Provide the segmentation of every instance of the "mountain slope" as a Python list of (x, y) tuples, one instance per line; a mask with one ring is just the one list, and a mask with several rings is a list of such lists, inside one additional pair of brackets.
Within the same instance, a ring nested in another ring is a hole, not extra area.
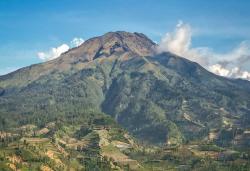
[(249, 127), (250, 111), (250, 83), (246, 81), (223, 78), (209, 72), (196, 63), (170, 53), (156, 54), (155, 49), (157, 45), (143, 34), (122, 32), (111, 32), (101, 36), (88, 40), (79, 47), (70, 50), (54, 60), (24, 68), (7, 75), (0, 77), (0, 116), (3, 128), (17, 126), (30, 123), (41, 125), (47, 122), (55, 120), (60, 117), (77, 115), (89, 110), (101, 111), (112, 116), (115, 120), (135, 136), (142, 140), (157, 144), (161, 143), (178, 144), (188, 140), (206, 138), (212, 129), (219, 131), (236, 127), (244, 130)]

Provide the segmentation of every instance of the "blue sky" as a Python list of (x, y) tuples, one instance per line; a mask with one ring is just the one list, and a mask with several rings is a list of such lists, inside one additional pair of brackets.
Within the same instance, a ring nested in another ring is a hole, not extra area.
[(49, 49), (71, 41), (75, 37), (80, 37), (86, 40), (91, 37), (101, 35), (107, 32), (121, 30), (133, 32), (141, 32), (145, 34), (155, 41), (159, 42), (165, 33), (173, 31), (179, 20), (183, 21), (191, 26), (193, 31), (192, 43), (192, 47), (208, 47), (219, 53), (223, 53), (229, 51), (243, 41), (250, 40), (250, 1), (244, 0), (229, 0), (225, 1), (217, 0), (206, 1), (196, 0), (133, 0), (74, 0), (0, 0), (0, 75), (11, 70), (32, 64), (42, 62), (37, 56), (38, 51), (46, 51)]

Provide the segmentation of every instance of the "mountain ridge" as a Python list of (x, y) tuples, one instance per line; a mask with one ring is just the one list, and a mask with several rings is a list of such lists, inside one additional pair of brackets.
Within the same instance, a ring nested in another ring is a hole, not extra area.
[[(7, 77), (8, 79), (8, 76), (11, 76), (18, 72), (22, 72), (24, 70), (29, 70), (33, 68), (34, 67), (44, 64), (50, 64), (62, 60), (61, 58), (70, 58), (72, 51), (74, 51), (84, 46), (90, 42), (98, 40), (102, 42), (102, 39), (104, 39), (109, 36), (114, 37), (114, 35), (116, 35), (115, 37), (123, 37), (121, 35), (127, 34), (130, 35), (135, 35), (140, 37), (151, 43), (152, 47), (149, 48), (149, 52), (146, 53), (140, 56), (149, 56), (159, 54), (159, 52), (157, 52), (157, 44), (156, 44), (145, 35), (142, 33), (138, 33), (136, 32), (132, 33), (124, 31), (115, 31), (113, 32), (109, 32), (105, 34), (102, 36), (98, 36), (91, 38), (87, 40), (83, 43), (80, 46), (69, 49), (68, 51), (63, 53), (57, 58), (49, 61), (36, 64), (33, 64), (29, 66), (21, 68), (17, 70), (7, 74), (3, 75), (0, 76), (0, 79), (3, 80)], [(226, 79), (239, 80), (243, 80), (240, 82), (248, 82), (250, 81), (238, 78), (236, 79), (232, 78), (228, 78)], [(169, 52), (160, 52), (163, 53), (168, 53), (172, 54)], [(177, 56), (176, 54), (176, 57), (184, 58), (183, 57)], [(72, 58), (77, 58), (74, 56), (72, 56)], [(95, 59), (90, 59), (93, 60)], [(221, 77), (223, 76), (218, 76)], [(120, 38), (122, 39), (124, 38)], [(172, 55), (174, 55), (173, 53)], [(186, 59), (185, 57), (184, 59)], [(194, 63), (196, 63), (195, 61)], [(70, 56), (67, 56), (68, 55)]]
[[(195, 139), (202, 139), (207, 137), (210, 129), (226, 129), (232, 127), (248, 128), (250, 98), (248, 94), (250, 90), (249, 82), (234, 80), (218, 76), (208, 71), (196, 63), (168, 52), (156, 54), (156, 44), (142, 34), (123, 32), (111, 32), (101, 36), (90, 39), (78, 47), (71, 49), (56, 59), (44, 63), (33, 65), (4, 76), (0, 77), (0, 113), (12, 126), (26, 123), (32, 120), (52, 121), (58, 117), (75, 113), (88, 109), (93, 109), (110, 115), (121, 125), (138, 138), (154, 143), (180, 144), (186, 140)], [(14, 119), (22, 117), (19, 122)]]

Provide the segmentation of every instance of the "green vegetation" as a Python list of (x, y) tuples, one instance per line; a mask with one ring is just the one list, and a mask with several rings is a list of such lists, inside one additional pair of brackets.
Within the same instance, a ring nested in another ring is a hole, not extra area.
[(185, 168), (191, 170), (249, 170), (250, 110), (250, 85), (248, 81), (227, 79), (212, 74), (197, 64), (170, 53), (155, 54), (155, 44), (145, 36), (137, 33), (115, 32), (86, 41), (83, 46), (73, 49), (52, 61), (24, 68), (16, 72), (0, 77), (0, 170), (70, 170), (139, 170), (181, 170)]

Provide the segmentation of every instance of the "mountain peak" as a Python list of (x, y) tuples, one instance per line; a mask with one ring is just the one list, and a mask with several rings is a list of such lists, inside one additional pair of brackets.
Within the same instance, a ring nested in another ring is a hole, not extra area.
[(140, 39), (146, 41), (150, 42), (150, 44), (156, 44), (150, 40), (145, 34), (136, 32), (133, 33), (124, 31), (116, 31), (114, 32), (108, 32), (102, 36), (99, 37), (108, 38), (116, 37), (119, 38), (121, 40), (128, 39), (132, 40), (134, 38)]
[[(20, 69), (20, 72), (14, 72), (7, 75), (1, 77), (1, 80), (10, 79), (11, 77), (14, 81), (16, 78), (20, 81), (18, 84), (24, 80), (28, 79), (31, 81), (55, 71), (66, 71), (70, 70), (75, 67), (80, 68), (88, 62), (93, 61), (98, 58), (104, 58), (113, 57), (118, 58), (123, 57), (127, 58), (139, 56), (151, 56), (155, 54), (155, 50), (156, 44), (146, 36), (141, 33), (133, 33), (122, 31), (118, 31), (114, 32), (109, 32), (101, 36), (91, 38), (86, 41), (78, 47), (73, 48), (68, 51), (64, 53), (59, 57), (53, 60), (40, 64), (34, 65)], [(21, 74), (28, 77), (20, 78), (17, 73), (26, 73), (28, 74)], [(9, 83), (3, 86), (11, 84), (14, 86), (10, 80)], [(33, 70), (40, 71), (38, 72), (33, 72)], [(28, 75), (33, 75), (29, 77)]]
[(101, 36), (95, 37), (90, 39), (86, 41), (80, 46), (76, 48), (74, 48), (62, 55), (62, 58), (72, 61), (78, 60), (85, 61), (90, 61), (94, 60), (98, 58), (112, 56), (110, 55), (116, 54), (129, 53), (134, 55), (135, 56), (147, 56), (151, 55), (155, 53), (155, 48), (156, 44), (146, 36), (144, 34), (140, 33), (133, 33), (122, 31), (118, 31), (114, 32), (109, 32)]

